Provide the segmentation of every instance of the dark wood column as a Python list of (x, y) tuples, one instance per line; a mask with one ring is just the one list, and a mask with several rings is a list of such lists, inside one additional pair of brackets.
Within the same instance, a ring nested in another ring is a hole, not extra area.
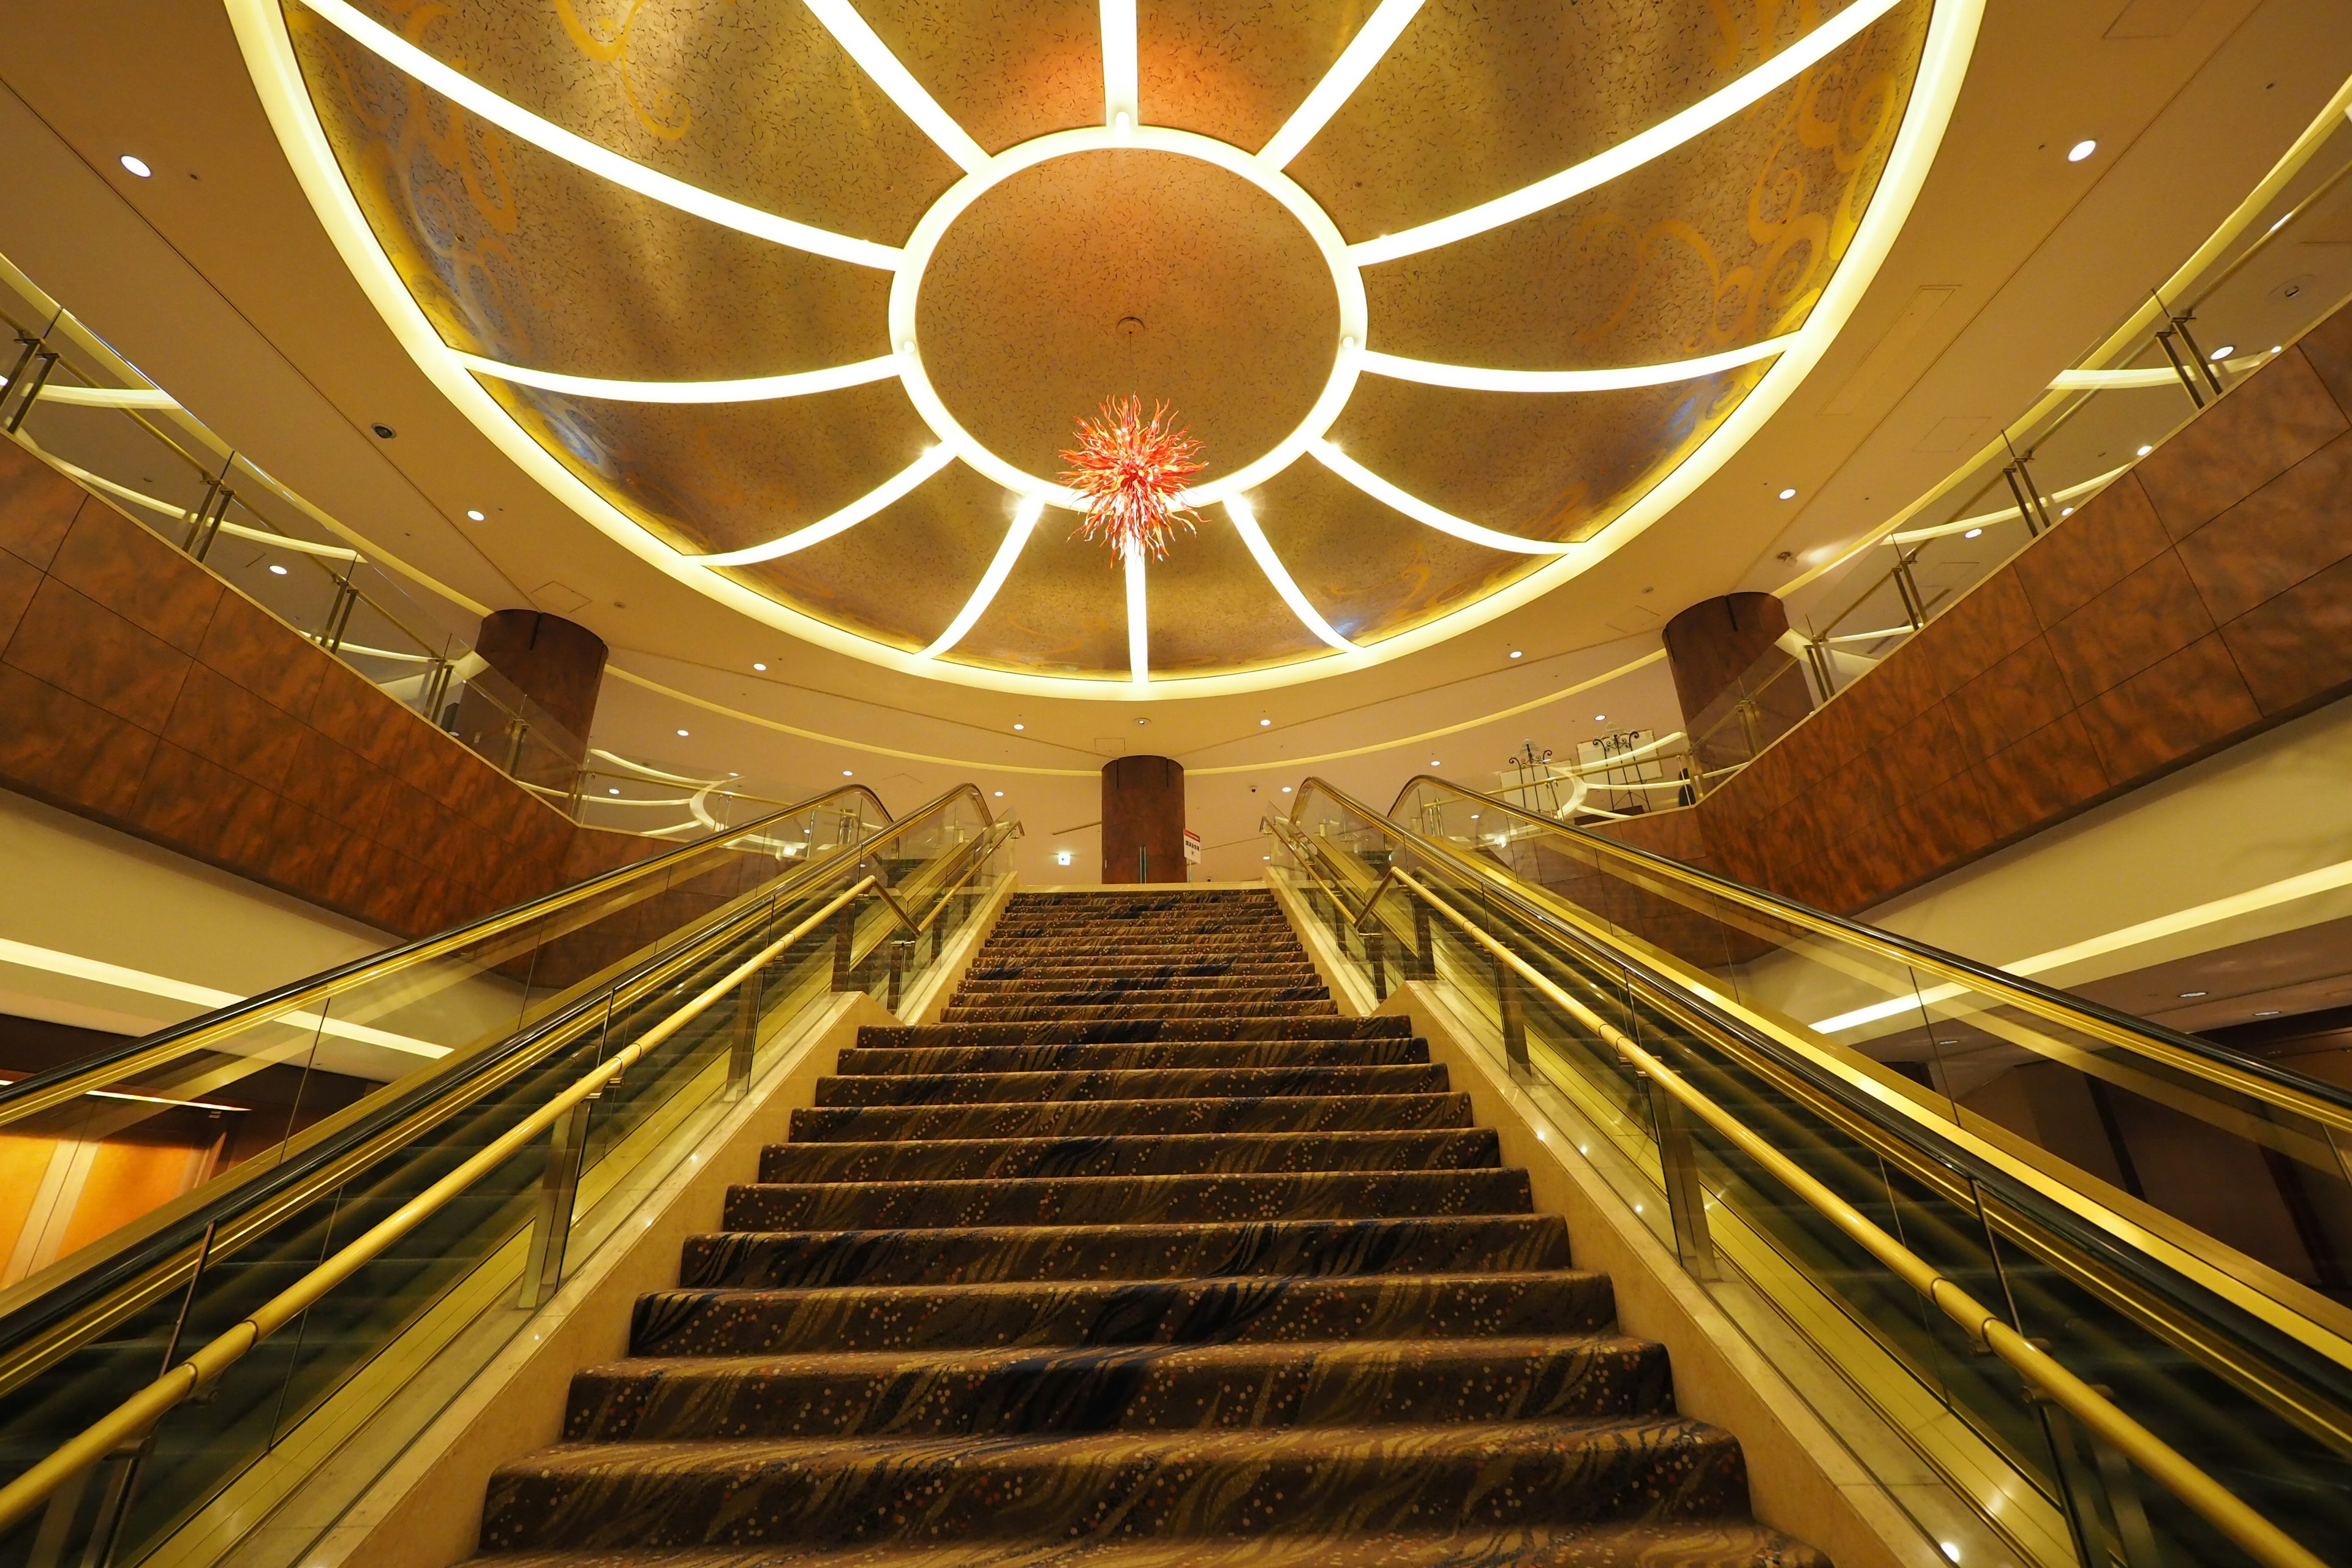
[(1776, 644), (1790, 630), (1784, 606), (1775, 595), (1751, 591), (1704, 601), (1683, 610), (1666, 624), (1663, 636), (1687, 733), (1696, 752), (1710, 767), (1745, 759), (1811, 711), (1811, 698), (1801, 666)]
[(1101, 817), (1102, 881), (1105, 885), (1184, 882), (1189, 879), (1184, 855), (1185, 805), (1183, 769), (1170, 759), (1156, 756), (1130, 756), (1111, 761), (1102, 768)]
[(475, 647), (494, 672), (483, 697), (470, 689), (458, 715), (458, 734), (469, 745), (503, 767), (516, 752), (511, 736), (513, 716), (507, 708), (517, 692), (531, 705), (524, 712), (533, 722), (513, 763), (517, 776), (559, 787), (570, 787), (572, 773), (583, 764), (608, 650), (603, 639), (585, 627), (557, 616), (525, 608), (497, 611), (484, 618)]

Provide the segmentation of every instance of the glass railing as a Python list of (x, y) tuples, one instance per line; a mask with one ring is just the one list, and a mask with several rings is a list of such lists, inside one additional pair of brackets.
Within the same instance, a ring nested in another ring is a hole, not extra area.
[[(2352, 1562), (2352, 1315), (2262, 1225), (2300, 1208), (2317, 1236), (2352, 1218), (2341, 1153), (2352, 1102), (2342, 1091), (1524, 813), (1501, 801), (1423, 777), (1383, 814), (1311, 779), (1276, 831), (1288, 886), (1311, 910), (1370, 1003), (1412, 981), (1521, 1084), (1553, 1135), (1574, 1146), (1937, 1542), (1966, 1566)], [(2150, 1129), (2178, 1175), (2166, 1193), (2203, 1189), (2206, 1201), (2163, 1206), (2101, 1173), (2102, 1102), (2126, 1129)]]
[[(251, 1526), (348, 1440), (383, 1441), (384, 1411), (433, 1358), (457, 1347), (478, 1367), (520, 1328), (510, 1307), (543, 1301), (574, 1261), (610, 1237), (641, 1198), (774, 1063), (812, 1005), (858, 989), (896, 1008), (1002, 877), (997, 850), (1016, 829), (968, 785), (894, 823), (864, 790), (845, 790), (463, 930), (320, 977), (0, 1092), (1, 1136), (159, 1141), (190, 1117), (232, 1118), (242, 1160), (186, 1195), (67, 1256), (0, 1296), (0, 1561), (134, 1564), (182, 1540)], [(204, 1377), (44, 1481), (37, 1468), (194, 1353)], [(298, 1110), (268, 1123), (230, 1105), (259, 1072), (297, 1075), (279, 1098)]]

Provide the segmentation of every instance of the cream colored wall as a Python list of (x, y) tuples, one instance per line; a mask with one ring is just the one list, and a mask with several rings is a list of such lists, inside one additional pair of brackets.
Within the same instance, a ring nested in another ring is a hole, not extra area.
[[(244, 996), (380, 950), (397, 938), (18, 795), (0, 793), (0, 939)], [(207, 1010), (205, 1004), (52, 972), (32, 956), (0, 947), (0, 1012), (129, 1035), (144, 1034)]]

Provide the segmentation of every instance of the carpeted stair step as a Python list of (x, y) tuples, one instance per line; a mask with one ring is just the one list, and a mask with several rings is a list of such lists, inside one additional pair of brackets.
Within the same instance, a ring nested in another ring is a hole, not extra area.
[(946, 1047), (926, 1049), (847, 1047), (840, 1053), (836, 1068), (838, 1076), (1163, 1069), (1176, 1068), (1369, 1066), (1421, 1064), (1429, 1061), (1428, 1043), (1421, 1039), (1383, 1038), (1362, 1040), (1297, 1041), (1162, 1042), (1139, 1045), (1048, 1045), (1005, 1047)]
[(1213, 1172), (1286, 1172), (1456, 1170), (1499, 1166), (1499, 1142), (1491, 1130), (1467, 1129), (1424, 1132), (1367, 1132), (918, 1141), (878, 1142), (786, 1142), (763, 1149), (758, 1174), (761, 1183), (898, 1182), (985, 1178), (1150, 1176)]
[(919, 1349), (1417, 1339), (1593, 1333), (1610, 1326), (1614, 1309), (1605, 1276), (1557, 1268), (1513, 1272), (1332, 1276), (1271, 1280), (1263, 1276), (1186, 1279), (905, 1285), (803, 1289), (707, 1289), (659, 1291), (640, 1300), (632, 1327), (631, 1354), (667, 1357)]
[(730, 1231), (887, 1229), (951, 1226), (1084, 1226), (1526, 1213), (1532, 1207), (1526, 1171), (1515, 1167), (1472, 1170), (1215, 1173), (735, 1185), (727, 1192), (721, 1224)]
[[(1654, 1525), (1522, 1527), (1507, 1531), (1425, 1534), (1259, 1535), (1213, 1545), (1216, 1559), (1238, 1568), (1830, 1568), (1828, 1560), (1812, 1548), (1746, 1519), (1717, 1518)], [(845, 1548), (771, 1546), (730, 1550), (612, 1551), (504, 1553), (478, 1560), (485, 1568), (1199, 1568), (1207, 1554), (1199, 1542), (1179, 1540), (963, 1542), (944, 1548), (883, 1542)]]
[(1222, 1020), (1331, 1016), (1335, 1009), (1328, 1000), (1261, 1000), (1244, 1002), (1194, 1001), (1134, 1003), (952, 1005), (940, 1010), (942, 1023), (1084, 1022), (1173, 1018), (1216, 1018)]
[(1081, 958), (978, 961), (967, 973), (967, 982), (1006, 980), (1054, 981), (1108, 977), (1179, 981), (1201, 978), (1269, 975), (1294, 976), (1309, 983), (1317, 976), (1311, 963), (1303, 956), (1295, 959), (1256, 956), (1171, 963), (1161, 952), (1123, 957), (1112, 952), (1099, 952)]
[(1140, 1225), (707, 1234), (686, 1238), (680, 1282), (688, 1287), (788, 1288), (1040, 1280), (1145, 1280), (1213, 1277), (1412, 1274), (1563, 1268), (1570, 1263), (1565, 1229), (1553, 1215), (1502, 1215)]
[(566, 1442), (879, 1436), (1001, 1436), (1316, 1426), (1370, 1426), (1638, 1416), (1660, 1413), (1670, 1399), (1664, 1347), (1618, 1335), (1345, 1343), (1264, 1342), (1231, 1344), (862, 1352), (735, 1358), (643, 1359), (588, 1368), (573, 1379), (563, 1434)]
[(1401, 1016), (1347, 1018), (1335, 1016), (1255, 1020), (1229, 1019), (1158, 1018), (1061, 1023), (1024, 1023), (861, 1026), (857, 1045), (868, 1047), (920, 1047), (1066, 1043), (1104, 1044), (1190, 1041), (1222, 1042), (1243, 1040), (1360, 1039), (1412, 1037), (1412, 1022)]
[(1051, 1000), (1060, 1005), (1082, 1005), (1097, 1001), (1123, 1001), (1148, 998), (1239, 1004), (1272, 1001), (1328, 1001), (1328, 994), (1318, 981), (1307, 980), (1286, 984), (1264, 984), (1253, 977), (1214, 976), (1194, 981), (1141, 980), (1113, 976), (1087, 979), (1018, 979), (968, 981), (957, 994), (960, 1007)]
[(1461, 1129), (1472, 1125), (1468, 1094), (1454, 1093), (1297, 1095), (1277, 1097), (981, 1104), (949, 1106), (845, 1106), (794, 1109), (790, 1124), (792, 1140), (835, 1142), (1088, 1136), (1205, 1135), (1213, 1133)]
[(1402, 1095), (1444, 1092), (1450, 1085), (1443, 1065), (1423, 1063), (1380, 1066), (1183, 1068), (1130, 1071), (976, 1073), (929, 1075), (825, 1076), (817, 1079), (814, 1097), (818, 1107), (857, 1105), (915, 1105), (1171, 1099), (1259, 1098), (1284, 1096)]
[(499, 1468), (490, 1480), (481, 1542), (491, 1550), (525, 1548), (1039, 1539), (1171, 1537), (1196, 1542), (1266, 1531), (1406, 1532), (1716, 1516), (1745, 1507), (1745, 1472), (1738, 1446), (1721, 1431), (1672, 1417), (1436, 1426), (1314, 1427), (1001, 1439), (982, 1445), (945, 1438), (562, 1445)]

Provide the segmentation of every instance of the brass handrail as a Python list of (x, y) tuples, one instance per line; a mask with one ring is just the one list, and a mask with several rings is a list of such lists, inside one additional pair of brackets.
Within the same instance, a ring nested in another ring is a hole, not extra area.
[(1977, 1343), (2000, 1358), (2042, 1394), (2082, 1421), (2266, 1568), (2326, 1568), (2323, 1561), (2000, 1318), (1961, 1287), (1879, 1226), (1652, 1054), (1406, 872), (1397, 871), (1394, 879), (1606, 1043), (1952, 1320)]
[(245, 1318), (0, 1489), (0, 1534), (18, 1524), (68, 1479), (147, 1431), (163, 1416), (421, 1223), (642, 1058), (855, 898), (877, 884), (870, 873), (551, 1100), (546, 1104)]
[[(2030, 982), (1876, 928), (1851, 921), (1648, 851), (1525, 810), (1492, 795), (1428, 773), (1410, 779), (1397, 797), (1398, 804), (1424, 782), (1557, 833), (1616, 860), (1632, 864), (1811, 931), (1865, 948), (1876, 956), (1932, 972), (1948, 983), (1995, 994), (2024, 1011), (2196, 1077), (2344, 1131), (2352, 1131), (2352, 1107), (2268, 1075), (2260, 1062), (2233, 1060), (2224, 1048), (2176, 1044), (2144, 1025), (2137, 1026)], [(1301, 788), (1318, 787), (1336, 798), (1348, 798), (1326, 782), (1310, 776)], [(1498, 868), (1477, 866), (1489, 879), (1509, 876)]]
[[(887, 820), (888, 811), (866, 785), (835, 789), (639, 861), (630, 863), (453, 929), (284, 985), (148, 1037), (126, 1048), (55, 1079), (39, 1075), (0, 1089), (0, 1126), (82, 1095), (93, 1084), (102, 1085), (194, 1052), (236, 1031), (442, 956), (593, 898), (633, 880), (664, 872), (690, 858), (845, 795), (863, 795)], [(846, 847), (867, 847), (890, 835), (887, 829)]]

